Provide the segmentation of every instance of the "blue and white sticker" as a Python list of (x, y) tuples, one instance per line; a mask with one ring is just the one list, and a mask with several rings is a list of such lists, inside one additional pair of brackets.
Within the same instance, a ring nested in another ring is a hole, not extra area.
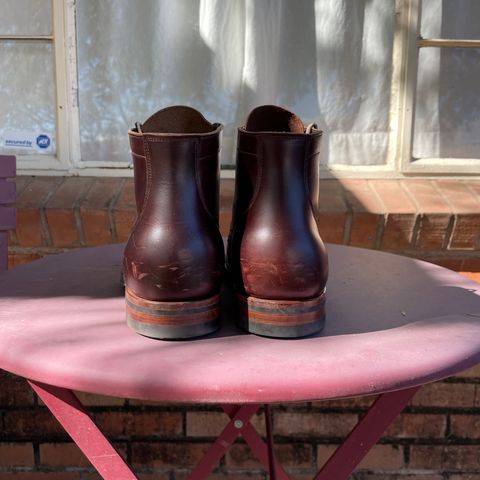
[(0, 137), (0, 146), (7, 150), (23, 150), (32, 152), (47, 152), (51, 150), (52, 146), (52, 139), (49, 134), (42, 132), (14, 131), (5, 131)]

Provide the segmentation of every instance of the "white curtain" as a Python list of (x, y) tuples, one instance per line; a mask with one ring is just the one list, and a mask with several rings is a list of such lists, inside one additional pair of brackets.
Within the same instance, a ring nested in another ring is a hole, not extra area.
[(257, 105), (269, 103), (280, 104), (296, 112), (306, 123), (315, 121), (326, 131), (322, 159), (324, 163), (359, 164), (383, 164), (386, 159), (394, 18), (394, 0), (174, 0), (77, 0), (77, 18), (82, 156), (86, 160), (128, 160), (127, 128), (160, 108), (176, 104), (186, 104), (197, 108), (212, 122), (225, 124), (222, 157), (224, 164), (233, 163), (236, 127), (244, 122), (249, 111)]

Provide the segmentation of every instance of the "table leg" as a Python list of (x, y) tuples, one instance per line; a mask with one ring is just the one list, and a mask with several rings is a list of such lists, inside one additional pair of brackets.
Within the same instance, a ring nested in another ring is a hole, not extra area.
[(133, 480), (137, 478), (95, 424), (79, 400), (71, 390), (66, 389), (28, 380), (29, 384), (53, 414), (103, 478), (107, 480)]
[(377, 442), (384, 432), (406, 405), (420, 387), (413, 387), (413, 388), (387, 393), (380, 395), (367, 412), (361, 419), (321, 469), (314, 480), (340, 480), (347, 479), (367, 453)]

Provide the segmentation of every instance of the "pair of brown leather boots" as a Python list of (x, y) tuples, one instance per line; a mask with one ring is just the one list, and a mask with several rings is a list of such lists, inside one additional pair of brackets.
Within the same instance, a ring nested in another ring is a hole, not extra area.
[(327, 255), (318, 231), (316, 219), (319, 193), (319, 149), (322, 132), (313, 125), (306, 127), (295, 114), (277, 106), (256, 107), (250, 114), (245, 126), (238, 128), (237, 157), (232, 223), (228, 240), (226, 271), (223, 241), (219, 229), (219, 153), (222, 124), (208, 122), (199, 112), (189, 107), (175, 106), (161, 110), (128, 132), (134, 165), (137, 218), (124, 252), (124, 271), (127, 323), (141, 335), (164, 339), (180, 339), (207, 335), (220, 326), (220, 292), (224, 278), (230, 277), (235, 291), (237, 323), (241, 328), (259, 335), (282, 338), (307, 336), (321, 330), (325, 320), (325, 288), (328, 272)]

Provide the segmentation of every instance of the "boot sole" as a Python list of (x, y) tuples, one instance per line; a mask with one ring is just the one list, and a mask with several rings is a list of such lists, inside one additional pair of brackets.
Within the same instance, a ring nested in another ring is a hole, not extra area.
[(323, 329), (325, 322), (325, 291), (320, 296), (303, 301), (299, 300), (267, 300), (236, 293), (237, 307), (237, 323), (239, 327), (251, 333), (262, 336), (278, 338), (296, 338), (308, 336), (319, 332)]
[(190, 301), (170, 302), (162, 302), (143, 299), (126, 288), (125, 293), (127, 325), (141, 335), (158, 339), (184, 339), (202, 336), (212, 333), (220, 327), (220, 293), (206, 299)]

